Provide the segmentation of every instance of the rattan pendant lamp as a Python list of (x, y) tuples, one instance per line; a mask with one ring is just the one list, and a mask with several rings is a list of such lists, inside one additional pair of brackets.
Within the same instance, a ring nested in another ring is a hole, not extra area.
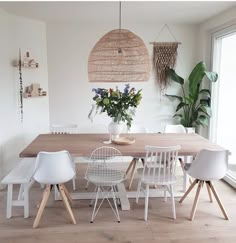
[(88, 63), (88, 77), (90, 82), (132, 82), (147, 81), (150, 76), (150, 62), (149, 58), (148, 51), (142, 39), (130, 31), (125, 29), (121, 29), (121, 1), (119, 4), (119, 29), (112, 30), (103, 36), (96, 44), (93, 48), (89, 56)]

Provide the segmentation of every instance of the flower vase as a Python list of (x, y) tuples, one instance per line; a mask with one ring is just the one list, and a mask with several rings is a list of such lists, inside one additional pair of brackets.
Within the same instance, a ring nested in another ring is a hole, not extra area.
[(119, 136), (122, 131), (123, 126), (119, 122), (115, 122), (113, 121), (109, 123), (108, 127), (108, 131), (110, 135), (110, 140), (113, 141), (115, 139), (119, 138)]

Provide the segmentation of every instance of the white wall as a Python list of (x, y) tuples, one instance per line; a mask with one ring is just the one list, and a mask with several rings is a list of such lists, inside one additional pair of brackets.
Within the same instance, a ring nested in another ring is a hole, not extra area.
[(13, 167), (17, 160), (20, 151), (36, 136), (41, 132), (48, 131), (49, 123), (49, 106), (48, 97), (38, 98), (24, 99), (24, 119), (22, 124), (20, 120), (19, 97), (19, 74), (17, 68), (12, 66), (12, 61), (18, 58), (19, 49), (20, 47), (23, 53), (27, 50), (30, 51), (31, 57), (36, 59), (40, 65), (38, 69), (22, 69), (23, 85), (24, 87), (33, 83), (39, 83), (43, 89), (48, 91), (47, 53), (46, 44), (46, 25), (41, 22), (31, 20), (24, 18), (11, 15), (5, 12), (0, 9), (0, 31), (1, 35), (0, 42), (0, 82), (1, 86), (0, 105), (0, 128), (0, 179)]
[[(117, 23), (91, 24), (81, 23), (83, 24), (69, 23), (67, 24), (48, 24), (47, 29), (49, 87), (50, 95), (49, 99), (50, 109), (50, 122), (65, 122), (79, 124), (79, 132), (89, 132), (91, 123), (87, 116), (93, 102), (92, 99), (93, 95), (92, 88), (101, 87), (115, 87), (117, 83), (88, 83), (87, 67), (88, 57), (91, 50), (97, 41), (105, 34), (109, 31), (117, 27)], [(171, 102), (166, 96), (161, 97), (159, 88), (152, 77), (148, 82), (134, 83), (130, 84), (137, 89), (142, 89), (143, 98), (141, 103), (137, 110), (134, 122), (143, 124), (150, 130), (156, 132), (163, 131), (165, 124), (173, 122), (172, 116), (176, 107), (176, 103)], [(196, 26), (192, 25), (169, 25), (178, 41), (182, 42), (178, 50), (179, 54), (177, 62), (177, 72), (185, 78), (196, 63)], [(148, 44), (151, 41), (174, 41), (169, 32), (165, 30), (157, 40), (157, 36), (163, 24), (127, 24), (123, 27), (130, 30), (142, 38), (148, 47), (151, 60), (152, 45)], [(94, 123), (108, 124), (110, 120), (106, 115), (96, 116)], [(179, 86), (173, 82), (168, 92), (175, 94), (178, 90)], [(122, 88), (125, 83), (119, 83), (118, 86)]]

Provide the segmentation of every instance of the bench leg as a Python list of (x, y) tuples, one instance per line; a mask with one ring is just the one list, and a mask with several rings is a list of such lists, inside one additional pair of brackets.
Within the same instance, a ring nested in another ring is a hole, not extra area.
[(24, 188), (23, 184), (21, 184), (20, 187), (18, 195), (18, 199), (16, 200), (23, 200), (23, 196), (24, 190), (23, 192)]
[(13, 188), (13, 184), (8, 184), (7, 199), (7, 207), (6, 216), (7, 218), (11, 218), (12, 214), (12, 198)]
[(29, 216), (29, 184), (24, 184), (24, 197), (23, 202), (24, 200), (23, 204), (24, 202), (24, 218), (28, 218)]

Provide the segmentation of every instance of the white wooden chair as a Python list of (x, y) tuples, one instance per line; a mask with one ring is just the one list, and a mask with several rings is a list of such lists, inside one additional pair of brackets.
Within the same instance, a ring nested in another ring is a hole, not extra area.
[(77, 124), (51, 124), (51, 125), (50, 129), (51, 133), (56, 134), (72, 134), (77, 133), (77, 128), (78, 128)]
[(223, 205), (221, 202), (219, 197), (213, 185), (212, 181), (222, 179), (226, 174), (228, 166), (228, 151), (226, 150), (219, 151), (209, 150), (204, 149), (200, 151), (190, 167), (186, 172), (195, 179), (188, 189), (179, 201), (181, 204), (186, 197), (196, 185), (198, 185), (190, 217), (190, 221), (194, 220), (195, 213), (199, 198), (200, 192), (205, 182), (207, 188), (211, 203), (212, 199), (211, 192), (212, 192), (226, 220), (230, 219), (229, 218)]
[(68, 151), (60, 151), (58, 152), (40, 152), (37, 157), (35, 167), (34, 176), (34, 180), (42, 184), (47, 185), (44, 191), (42, 200), (39, 207), (33, 226), (33, 228), (37, 228), (41, 218), (48, 199), (53, 186), (56, 186), (60, 193), (61, 197), (68, 212), (71, 220), (73, 224), (77, 224), (70, 206), (69, 201), (72, 203), (72, 199), (64, 184), (72, 179), (75, 175), (74, 163)]
[[(51, 124), (50, 130), (52, 134), (76, 134), (77, 132), (77, 128), (78, 128), (77, 124)], [(73, 191), (74, 190), (76, 190), (76, 174), (75, 176), (72, 180)], [(76, 173), (76, 170), (75, 171)]]
[(149, 189), (150, 186), (161, 186), (170, 193), (172, 201), (172, 208), (173, 218), (176, 219), (174, 192), (173, 186), (176, 181), (175, 174), (176, 166), (176, 162), (178, 158), (178, 150), (180, 150), (180, 145), (175, 145), (177, 146), (165, 147), (145, 146), (146, 154), (144, 168), (138, 168), (137, 172), (138, 172), (140, 179), (138, 186), (136, 200), (137, 204), (139, 197), (141, 189), (145, 195), (145, 202), (144, 219), (146, 222), (148, 215), (148, 211)]
[[(34, 180), (32, 179), (35, 162), (35, 158), (24, 158), (17, 163), (16, 167), (12, 169), (8, 175), (1, 181), (2, 184), (6, 184), (8, 185), (7, 196), (7, 203), (6, 216), (7, 218), (11, 218), (12, 214), (12, 207), (15, 206), (23, 206), (24, 208), (24, 218), (28, 218), (29, 216), (29, 191), (34, 182)], [(13, 200), (13, 185), (14, 185), (16, 184), (20, 185), (20, 187), (17, 200)]]
[[(112, 147), (103, 146), (98, 148), (93, 151), (90, 158), (92, 162), (88, 164), (88, 165), (85, 177), (89, 182), (95, 185), (96, 196), (94, 204), (94, 207), (90, 223), (91, 222), (92, 224), (104, 200), (106, 199), (116, 217), (118, 222), (120, 222), (120, 218), (117, 206), (117, 200), (120, 199), (116, 196), (117, 192), (117, 185), (122, 182), (125, 178), (125, 173), (122, 168), (122, 156), (120, 151)], [(99, 197), (103, 198), (100, 203), (97, 207)], [(109, 199), (110, 197), (113, 199), (114, 207)]]
[[(138, 163), (141, 159), (141, 161), (144, 166), (144, 158), (142, 157), (132, 157), (131, 156), (132, 160), (127, 169), (126, 172), (127, 176), (130, 171), (131, 171), (130, 178), (130, 180), (128, 188), (130, 190), (132, 185), (135, 173), (136, 173)], [(130, 133), (148, 133), (148, 129), (141, 125), (137, 124), (132, 124), (132, 125), (128, 131)]]

